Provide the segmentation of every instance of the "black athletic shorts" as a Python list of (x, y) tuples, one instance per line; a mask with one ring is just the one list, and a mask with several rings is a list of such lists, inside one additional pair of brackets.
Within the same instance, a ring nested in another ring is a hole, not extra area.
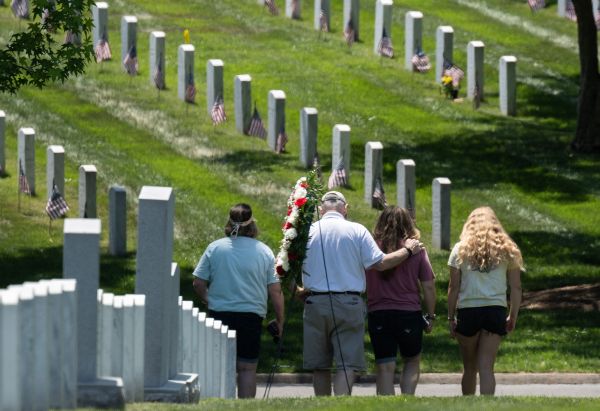
[(425, 322), (420, 311), (384, 310), (378, 310), (368, 313), (368, 329), (375, 356), (376, 363), (382, 363), (391, 361), (395, 361), (398, 351), (405, 358), (414, 356), (420, 354), (422, 349), (423, 331), (425, 327)]
[(237, 359), (238, 361), (254, 363), (258, 361), (259, 353), (263, 318), (254, 313), (242, 312), (221, 312), (209, 310), (209, 317), (220, 320), (231, 329), (236, 330), (236, 337)]
[(483, 329), (489, 332), (503, 336), (507, 334), (506, 327), (506, 308), (502, 306), (485, 306), (483, 307), (462, 308), (457, 310), (457, 321), (456, 332), (464, 336), (469, 337), (473, 336)]

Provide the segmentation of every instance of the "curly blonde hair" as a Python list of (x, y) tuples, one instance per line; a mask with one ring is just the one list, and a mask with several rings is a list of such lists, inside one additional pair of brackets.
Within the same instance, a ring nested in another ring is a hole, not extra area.
[(493, 210), (489, 207), (479, 207), (471, 212), (464, 225), (460, 238), (460, 243), (458, 251), (458, 263), (467, 262), (469, 266), (481, 272), (488, 272), (503, 262), (507, 262), (509, 268), (519, 268), (524, 271), (522, 256), (520, 250), (516, 244), (505, 231)]

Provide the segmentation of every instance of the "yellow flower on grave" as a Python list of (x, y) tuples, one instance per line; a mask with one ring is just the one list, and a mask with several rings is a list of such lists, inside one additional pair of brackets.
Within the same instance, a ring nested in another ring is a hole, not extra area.
[(183, 33), (184, 41), (185, 44), (190, 44), (190, 37), (189, 30), (187, 29), (185, 29)]
[(442, 84), (445, 86), (452, 83), (453, 80), (451, 76), (445, 75), (443, 75), (442, 78)]

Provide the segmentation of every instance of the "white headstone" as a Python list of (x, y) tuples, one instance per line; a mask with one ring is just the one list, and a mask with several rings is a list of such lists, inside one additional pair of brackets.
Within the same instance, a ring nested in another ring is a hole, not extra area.
[(301, 17), (301, 0), (285, 0), (286, 4), (286, 16), (289, 18), (296, 19), (300, 19)]
[(207, 61), (207, 68), (206, 72), (207, 80), (206, 96), (207, 100), (207, 112), (210, 114), (214, 104), (217, 99), (224, 99), (223, 82), (223, 76), (224, 64), (222, 60), (216, 59), (212, 59)]
[(133, 47), (137, 48), (137, 17), (133, 16), (122, 16), (121, 21), (121, 62), (123, 62), (129, 52)]
[(192, 362), (192, 352), (194, 348), (192, 345), (192, 319), (193, 301), (184, 300), (182, 303), (181, 308), (183, 314), (182, 317), (181, 331), (182, 335), (182, 367), (181, 371), (193, 371), (190, 366)]
[[(170, 294), (166, 308), (170, 314), (169, 325), (170, 323), (170, 341), (169, 376), (173, 376), (182, 370), (178, 370), (178, 363), (177, 359), (178, 355), (178, 340), (180, 324), (179, 321), (179, 306), (178, 302), (180, 291), (180, 270), (177, 263), (172, 262), (171, 266), (169, 282)], [(193, 369), (194, 374), (198, 372)]]
[(213, 324), (213, 329), (208, 331), (211, 331), (213, 335), (212, 340), (212, 345), (210, 349), (213, 357), (212, 368), (212, 380), (211, 389), (210, 393), (211, 397), (219, 397), (220, 393), (221, 360), (220, 358), (221, 352), (221, 334), (222, 320), (215, 320)]
[(499, 82), (500, 86), (499, 91), (500, 109), (503, 115), (512, 116), (516, 115), (516, 88), (517, 84), (516, 79), (516, 70), (517, 58), (514, 56), (502, 56), (499, 61)]
[(64, 165), (65, 156), (64, 155), (65, 152), (63, 146), (57, 145), (50, 145), (47, 149), (47, 163), (46, 167), (47, 185), (47, 198), (52, 197), (53, 184), (55, 184), (59, 193), (66, 199), (65, 188)]
[(22, 403), (22, 388), (28, 388), (30, 384), (22, 386), (22, 381), (18, 372), (26, 365), (26, 360), (21, 357), (21, 349), (23, 345), (21, 339), (23, 327), (21, 323), (18, 291), (14, 290), (0, 290), (0, 337), (0, 365), (0, 407), (1, 410), (22, 410), (27, 403)]
[(480, 41), (469, 41), (467, 48), (467, 96), (470, 98), (474, 98), (476, 94), (476, 88), (478, 89), (478, 93), (480, 100), (484, 100), (484, 43)]
[(61, 308), (60, 321), (62, 324), (62, 332), (60, 336), (59, 344), (62, 348), (62, 358), (60, 366), (62, 376), (61, 381), (61, 393), (62, 404), (59, 408), (70, 409), (75, 408), (77, 404), (78, 348), (78, 332), (77, 328), (71, 325), (77, 324), (77, 305), (78, 301), (77, 294), (77, 284), (75, 279), (52, 279), (51, 282), (58, 284), (61, 288), (62, 292), (60, 308)]
[(162, 387), (169, 379), (170, 341), (171, 302), (177, 305), (176, 301), (171, 301), (171, 287), (170, 280), (173, 251), (173, 234), (175, 197), (172, 187), (163, 187), (143, 186), (139, 196), (138, 227), (138, 242), (136, 263), (137, 267), (135, 293), (146, 295), (145, 342), (145, 359), (144, 363), (146, 387)]
[(191, 84), (195, 84), (194, 69), (194, 57), (195, 49), (193, 45), (189, 44), (181, 44), (178, 49), (178, 99), (185, 101), (186, 91), (187, 86)]
[(244, 74), (235, 76), (234, 83), (234, 97), (235, 117), (236, 129), (239, 133), (243, 134), (247, 133), (251, 120), (252, 112), (251, 89), (251, 83), (252, 79), (250, 75)]
[(323, 12), (323, 18), (326, 25), (330, 31), (331, 13), (330, 0), (314, 0), (314, 28), (317, 30), (321, 30), (321, 12)]
[(237, 356), (236, 345), (236, 331), (229, 329), (227, 336), (227, 363), (226, 368), (224, 373), (226, 377), (225, 398), (235, 398), (236, 394), (236, 360)]
[(357, 41), (359, 40), (360, 18), (360, 0), (343, 0), (343, 17), (342, 26), (345, 31), (347, 27), (351, 20), (354, 32), (354, 40)]
[(161, 31), (151, 31), (149, 38), (149, 77), (150, 83), (156, 86), (160, 85), (159, 89), (164, 89), (166, 84), (165, 78), (166, 68), (165, 62), (166, 34)]
[(96, 334), (97, 330), (97, 292), (99, 283), (100, 247), (101, 221), (98, 219), (73, 219), (69, 218), (64, 220), (63, 273), (64, 278), (77, 280), (77, 335), (78, 347), (77, 351), (78, 377), (78, 382), (94, 381), (97, 376), (96, 352), (97, 348)]
[(416, 197), (415, 168), (415, 162), (410, 159), (402, 159), (397, 161), (397, 202), (398, 206), (409, 210), (414, 220), (416, 217)]
[(96, 200), (97, 190), (97, 168), (93, 165), (81, 165), (79, 168), (79, 191), (78, 195), (79, 203), (79, 218), (96, 218), (97, 216)]
[(351, 130), (350, 126), (343, 124), (337, 124), (333, 126), (332, 147), (332, 172), (342, 159), (348, 183), (350, 183), (351, 153), (350, 136)]
[(269, 146), (272, 150), (276, 150), (277, 137), (280, 132), (285, 129), (285, 108), (286, 96), (283, 90), (270, 90), (268, 96), (268, 136), (267, 140)]
[(423, 51), (422, 46), (422, 35), (423, 13), (419, 11), (408, 11), (405, 15), (405, 69), (411, 71), (413, 70), (412, 58), (418, 52)]
[(392, 37), (392, 18), (393, 0), (377, 0), (375, 6), (375, 17), (374, 40), (374, 53), (379, 55), (379, 45), (383, 36), (383, 32), (385, 31), (386, 36), (390, 38)]
[(92, 13), (93, 25), (92, 33), (93, 37), (93, 45), (94, 49), (97, 46), (101, 39), (108, 41), (108, 3), (104, 2), (97, 2), (91, 6)]
[(204, 323), (205, 327), (206, 337), (205, 341), (206, 359), (204, 386), (202, 389), (203, 394), (201, 395), (204, 397), (212, 397), (214, 388), (214, 365), (215, 359), (212, 351), (214, 335), (213, 329), (215, 320), (212, 318), (206, 318)]
[(367, 142), (365, 146), (365, 163), (364, 198), (367, 203), (373, 205), (373, 192), (374, 194), (377, 179), (383, 182), (383, 146), (381, 142)]
[(435, 64), (436, 82), (439, 83), (441, 79), (444, 69), (444, 64), (445, 60), (450, 63), (453, 63), (453, 43), (454, 31), (451, 26), (438, 26), (436, 33), (436, 60)]
[(205, 388), (207, 375), (206, 370), (206, 361), (207, 356), (206, 347), (206, 325), (205, 325), (207, 316), (206, 312), (199, 312), (197, 318), (198, 324), (197, 328), (198, 336), (197, 340), (198, 342), (198, 361), (197, 368), (199, 376), (200, 389), (200, 393), (203, 398), (205, 396), (204, 389)]
[(18, 132), (18, 153), (17, 176), (20, 176), (20, 167), (21, 167), (27, 181), (31, 195), (35, 195), (35, 181), (36, 183), (35, 174), (35, 132), (33, 128), (20, 128)]
[(220, 343), (220, 350), (219, 354), (220, 364), (219, 392), (219, 398), (226, 398), (227, 385), (227, 381), (229, 377), (227, 374), (228, 361), (227, 354), (228, 348), (227, 344), (228, 330), (229, 327), (226, 325), (222, 325), (220, 329), (220, 337), (219, 335)]
[(98, 314), (99, 328), (98, 338), (97, 341), (98, 375), (103, 376), (108, 376), (113, 375), (112, 364), (111, 358), (112, 358), (113, 347), (112, 346), (113, 342), (112, 338), (114, 318), (114, 313), (113, 304), (115, 296), (111, 293), (103, 293), (102, 296)]
[(451, 210), (451, 181), (447, 178), (440, 177), (433, 180), (432, 191), (432, 245), (434, 248), (448, 250), (450, 249), (450, 232)]
[(318, 112), (316, 108), (304, 107), (300, 113), (300, 161), (303, 167), (308, 168), (312, 167), (317, 149), (318, 123)]
[(109, 188), (109, 244), (108, 248), (109, 254), (117, 256), (126, 254), (127, 250), (127, 212), (126, 191), (124, 187), (114, 185)]

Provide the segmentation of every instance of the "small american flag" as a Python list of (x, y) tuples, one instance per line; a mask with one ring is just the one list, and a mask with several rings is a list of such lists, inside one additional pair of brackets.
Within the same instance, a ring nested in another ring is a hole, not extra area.
[(528, 4), (532, 12), (535, 12), (545, 7), (545, 0), (528, 0)]
[(380, 209), (382, 209), (386, 207), (387, 206), (387, 202), (385, 197), (385, 193), (380, 179), (378, 178), (376, 181), (374, 190), (372, 196), (372, 201), (373, 207)]
[(215, 126), (222, 123), (226, 120), (226, 116), (224, 108), (224, 102), (221, 96), (218, 96), (214, 103), (212, 108), (211, 111), (211, 116), (213, 123)]
[(107, 38), (106, 33), (104, 33), (102, 37), (99, 41), (95, 49), (95, 52), (97, 63), (108, 60), (112, 58), (110, 47)]
[(473, 109), (476, 110), (479, 108), (482, 100), (480, 90), (479, 85), (476, 81), (473, 96)]
[(28, 0), (12, 0), (11, 7), (12, 10), (14, 15), (18, 18), (27, 19), (29, 16), (29, 4)]
[(394, 55), (392, 42), (390, 37), (388, 37), (385, 28), (383, 28), (382, 38), (381, 39), (379, 43), (378, 50), (380, 55), (386, 57), (393, 58)]
[(318, 152), (316, 152), (313, 161), (313, 166), (312, 164), (313, 170), (315, 170), (316, 171), (319, 181), (322, 181), (322, 173), (320, 161)]
[(132, 45), (123, 61), (123, 64), (127, 73), (131, 76), (134, 76), (138, 74), (138, 63), (136, 47), (135, 45)]
[(576, 21), (577, 19), (574, 6), (572, 1), (571, 0), (567, 0), (567, 2), (565, 10), (565, 17), (573, 21)]
[(56, 31), (54, 27), (51, 23), (52, 17), (56, 9), (54, 3), (50, 3), (48, 7), (43, 10), (41, 18), (41, 22), (43, 26), (45, 26), (47, 31), (52, 33)]
[(65, 215), (69, 208), (66, 202), (58, 190), (57, 186), (54, 183), (52, 191), (52, 194), (47, 203), (46, 208), (46, 212), (51, 220), (53, 220), (62, 216)]
[(279, 11), (276, 5), (275, 4), (274, 0), (265, 0), (264, 3), (264, 4), (272, 15), (277, 16), (279, 13)]
[(328, 189), (330, 190), (336, 187), (347, 186), (348, 182), (346, 171), (344, 165), (344, 161), (343, 157), (340, 157), (337, 163), (328, 180)]
[(163, 74), (162, 63), (162, 56), (159, 56), (153, 75), (153, 81), (156, 87), (156, 88), (160, 90), (165, 88), (164, 73)]
[(184, 100), (189, 103), (194, 103), (195, 99), (196, 91), (195, 85), (194, 78), (192, 73), (190, 73), (188, 79), (187, 85), (186, 86)]
[(254, 111), (248, 130), (248, 136), (254, 136), (258, 137), (262, 139), (266, 139), (267, 133), (264, 127), (263, 123), (259, 114), (255, 106)]
[(327, 20), (327, 16), (326, 12), (322, 9), (320, 11), (319, 18), (320, 26), (320, 30), (324, 32), (329, 32), (329, 28)]
[(31, 193), (27, 178), (23, 170), (22, 165), (20, 159), (19, 161), (19, 191), (29, 195)]
[(460, 81), (464, 78), (464, 71), (460, 68), (454, 64), (447, 60), (444, 60), (444, 75), (450, 76), (452, 79), (452, 84), (456, 89), (459, 85)]
[(287, 134), (286, 134), (284, 125), (281, 129), (277, 136), (276, 143), (275, 151), (279, 154), (285, 152), (285, 146), (288, 140)]
[(354, 25), (352, 17), (352, 10), (350, 10), (350, 17), (348, 21), (344, 30), (344, 37), (349, 47), (351, 47), (353, 43), (355, 40), (355, 34)]
[(78, 42), (78, 38), (72, 31), (68, 30), (65, 34), (64, 44), (74, 44)]
[(427, 72), (431, 69), (431, 65), (430, 63), (429, 58), (424, 52), (420, 51), (418, 51), (412, 58), (413, 70), (421, 73), (425, 73)]

